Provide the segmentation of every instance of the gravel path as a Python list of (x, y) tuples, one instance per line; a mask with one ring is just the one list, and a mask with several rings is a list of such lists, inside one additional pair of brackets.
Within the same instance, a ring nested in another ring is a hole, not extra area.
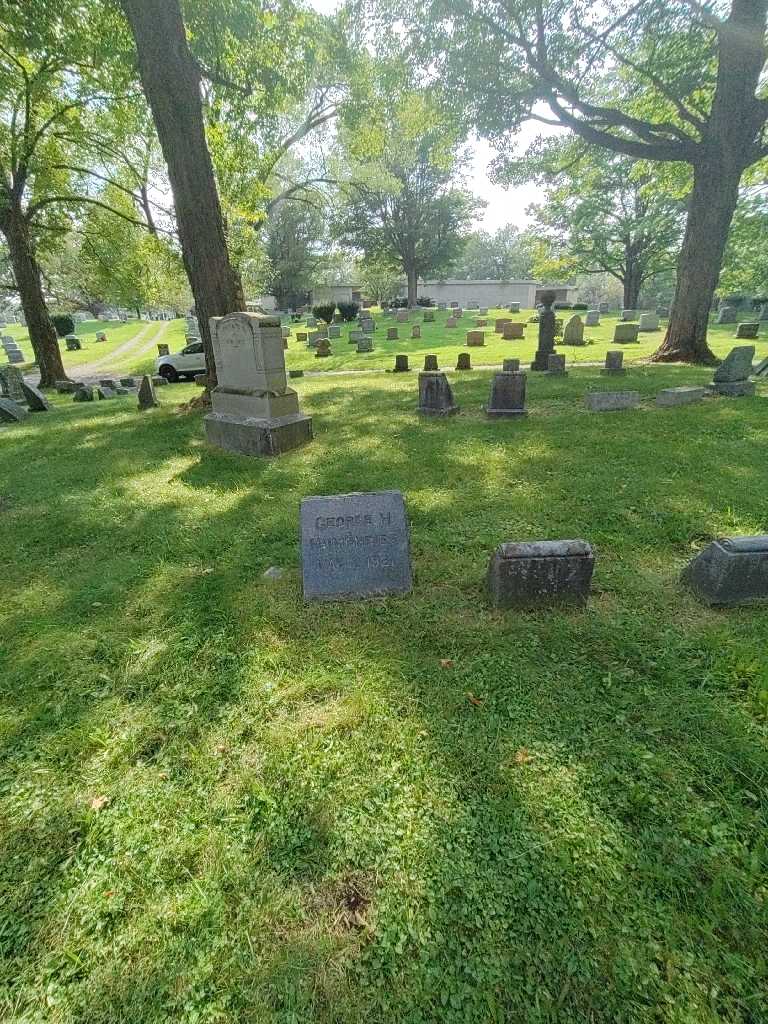
[(151, 322), (135, 335), (120, 345), (107, 355), (91, 362), (74, 367), (68, 372), (70, 376), (79, 379), (96, 376), (106, 376), (110, 365), (123, 356), (130, 354), (143, 355), (150, 351), (158, 339), (168, 327), (169, 322), (165, 321), (160, 324), (158, 329), (144, 345), (141, 345), (149, 332), (158, 326), (157, 322)]

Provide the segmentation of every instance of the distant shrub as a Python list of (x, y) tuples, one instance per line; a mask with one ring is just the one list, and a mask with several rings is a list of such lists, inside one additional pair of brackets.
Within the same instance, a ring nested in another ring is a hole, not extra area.
[(390, 308), (407, 308), (408, 304), (408, 301), (406, 297), (398, 297), (390, 301)]
[(723, 298), (722, 305), (737, 307), (740, 307), (745, 301), (746, 297), (742, 294), (732, 294)]
[(75, 333), (75, 324), (73, 318), (67, 314), (54, 314), (51, 318), (59, 338), (67, 337), (66, 335)]
[(426, 296), (422, 296), (417, 299), (417, 304), (422, 307), (430, 307), (434, 306), (434, 302), (431, 297)]
[(553, 308), (556, 310), (565, 310), (573, 308), (570, 302), (561, 301), (557, 301), (553, 303)]
[(757, 297), (752, 300), (752, 308), (757, 309), (768, 304), (768, 296), (763, 297)]
[(345, 322), (350, 322), (354, 320), (358, 313), (360, 308), (359, 304), (355, 302), (338, 302), (338, 310)]
[(571, 308), (574, 310), (585, 311), (589, 309), (588, 303), (578, 302), (577, 303), (573, 303)]
[(327, 303), (325, 304), (319, 304), (312, 307), (312, 314), (318, 319), (323, 321), (329, 325), (332, 321), (336, 308), (336, 303)]

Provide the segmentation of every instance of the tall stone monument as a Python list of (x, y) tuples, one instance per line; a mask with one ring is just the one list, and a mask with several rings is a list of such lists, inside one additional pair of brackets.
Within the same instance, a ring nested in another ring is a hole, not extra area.
[(210, 323), (218, 383), (212, 394), (213, 411), (204, 418), (207, 438), (211, 443), (230, 451), (248, 455), (279, 455), (309, 441), (313, 438), (311, 417), (301, 414), (296, 391), (288, 387), (279, 317), (255, 313), (238, 312), (210, 319)]
[(541, 294), (542, 307), (539, 316), (538, 348), (531, 366), (533, 371), (547, 371), (549, 356), (554, 353), (555, 326), (555, 316), (552, 305), (556, 297), (555, 291), (546, 291)]

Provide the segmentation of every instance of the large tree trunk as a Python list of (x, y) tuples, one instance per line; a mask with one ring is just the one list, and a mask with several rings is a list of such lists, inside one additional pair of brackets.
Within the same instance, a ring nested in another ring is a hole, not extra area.
[(625, 309), (637, 309), (642, 282), (642, 270), (637, 260), (631, 252), (626, 251), (625, 256), (626, 269), (623, 281), (623, 296)]
[(57, 380), (68, 379), (63, 364), (56, 330), (51, 320), (45, 303), (40, 276), (40, 271), (35, 258), (28, 224), (20, 208), (11, 206), (7, 211), (2, 223), (2, 229), (7, 241), (10, 259), (39, 373), (41, 387), (53, 387)]
[(195, 302), (201, 338), (204, 343), (209, 389), (215, 385), (216, 377), (208, 318), (246, 309), (239, 275), (229, 262), (222, 215), (212, 163), (205, 137), (198, 67), (188, 48), (179, 0), (120, 0), (136, 41), (141, 81), (152, 112), (171, 182), (184, 262)]
[(418, 278), (416, 269), (410, 266), (407, 270), (407, 300), (409, 308), (417, 306), (418, 290)]
[(710, 311), (733, 215), (738, 197), (738, 188), (742, 170), (740, 165), (728, 173), (725, 169), (696, 165), (694, 169), (694, 180), (684, 238), (679, 260), (675, 296), (665, 338), (651, 359), (666, 362), (680, 361), (712, 365), (719, 362), (706, 343)]
[(702, 138), (700, 158), (693, 162), (694, 181), (689, 203), (687, 223), (678, 266), (676, 291), (665, 339), (652, 358), (657, 361), (681, 361), (709, 364), (718, 362), (707, 343), (708, 318), (736, 203), (741, 174), (758, 156), (757, 143), (765, 117), (763, 102), (755, 99), (765, 57), (763, 41), (766, 21), (766, 0), (732, 0), (730, 13), (718, 36), (718, 75), (711, 113)]

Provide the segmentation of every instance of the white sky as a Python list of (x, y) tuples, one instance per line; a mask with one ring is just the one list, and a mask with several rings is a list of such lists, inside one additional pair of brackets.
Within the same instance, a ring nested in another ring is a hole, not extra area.
[[(467, 181), (467, 187), (477, 196), (485, 201), (487, 205), (475, 222), (475, 227), (493, 231), (510, 223), (522, 229), (530, 222), (525, 211), (528, 205), (540, 199), (539, 189), (532, 183), (509, 189), (502, 188), (489, 181), (488, 166), (495, 154), (491, 146), (484, 140), (476, 140), (470, 147), (473, 152), (473, 158)], [(530, 122), (522, 127), (517, 136), (517, 152), (523, 152), (530, 141), (540, 134), (547, 134), (553, 130), (535, 122)], [(340, 5), (341, 0), (308, 0), (312, 7), (324, 14), (332, 14)]]

